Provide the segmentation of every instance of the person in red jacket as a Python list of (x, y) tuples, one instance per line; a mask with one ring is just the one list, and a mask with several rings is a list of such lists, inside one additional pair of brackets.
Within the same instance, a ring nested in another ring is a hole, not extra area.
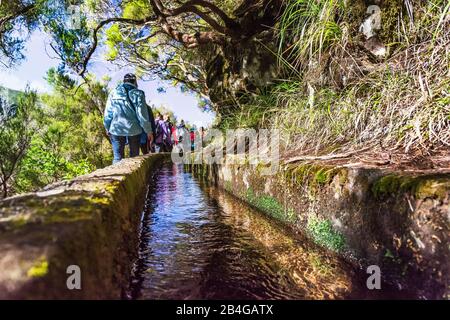
[(170, 117), (169, 119), (169, 126), (171, 133), (172, 146), (173, 145), (177, 145), (178, 143), (177, 133), (177, 129), (175, 125), (170, 121)]
[(195, 130), (192, 128), (190, 131), (190, 135), (191, 147), (191, 151), (194, 151), (195, 147)]

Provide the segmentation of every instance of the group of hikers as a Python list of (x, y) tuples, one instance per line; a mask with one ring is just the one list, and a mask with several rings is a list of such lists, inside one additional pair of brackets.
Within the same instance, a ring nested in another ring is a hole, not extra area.
[(144, 154), (162, 152), (169, 152), (183, 140), (189, 138), (192, 150), (194, 148), (195, 134), (194, 129), (188, 130), (182, 119), (179, 126), (173, 124), (168, 114), (163, 115), (159, 113), (154, 117), (151, 107), (147, 105), (144, 92), (138, 88), (137, 77), (133, 74), (126, 74), (122, 83), (117, 86), (111, 93), (108, 98), (104, 116), (104, 125), (111, 142), (113, 151), (113, 164), (121, 161), (125, 156), (125, 146), (129, 145), (129, 153), (130, 157), (134, 157), (139, 156), (140, 152)]

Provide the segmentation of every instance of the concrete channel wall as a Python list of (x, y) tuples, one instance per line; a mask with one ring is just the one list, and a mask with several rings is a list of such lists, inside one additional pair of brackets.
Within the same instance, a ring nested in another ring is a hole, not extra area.
[[(165, 160), (169, 155), (159, 154), (124, 160), (117, 164), (70, 181), (54, 184), (37, 193), (25, 194), (0, 201), (0, 299), (120, 299), (123, 290), (129, 283), (131, 265), (137, 254), (138, 229), (146, 192), (149, 174), (153, 168)], [(72, 287), (77, 285), (78, 266), (81, 277), (81, 290)]]
[(231, 193), (297, 231), (307, 235), (312, 240), (365, 269), (372, 264), (380, 267), (382, 277), (386, 282), (413, 293), (419, 298), (430, 299), (449, 299), (450, 253), (449, 249), (450, 195), (450, 173), (418, 173), (391, 172), (386, 170), (329, 165), (314, 163), (299, 163), (294, 165), (282, 166), (278, 173), (272, 176), (262, 176), (261, 166), (239, 165), (189, 165), (190, 169), (199, 176), (205, 177)]

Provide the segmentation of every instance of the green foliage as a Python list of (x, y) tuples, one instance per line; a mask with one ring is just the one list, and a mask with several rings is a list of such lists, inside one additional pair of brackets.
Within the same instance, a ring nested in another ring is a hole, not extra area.
[(279, 34), (280, 40), (279, 53), (281, 57), (285, 57), (286, 61), (291, 61), (295, 69), (299, 67), (306, 62), (310, 62), (316, 55), (320, 55), (332, 45), (340, 40), (342, 33), (340, 22), (336, 17), (341, 17), (346, 9), (346, 1), (338, 0), (327, 0), (323, 1), (309, 0), (291, 0), (287, 2), (280, 21)]
[(307, 229), (312, 238), (314, 242), (329, 249), (337, 252), (341, 251), (345, 244), (345, 240), (342, 234), (335, 230), (333, 228), (331, 221), (327, 220), (322, 220), (313, 216), (308, 219)]
[(74, 81), (55, 70), (50, 70), (47, 75), (47, 79), (53, 88), (53, 93), (41, 95), (42, 105), (40, 111), (35, 118), (39, 128), (35, 133), (31, 141), (31, 146), (21, 162), (21, 169), (16, 176), (14, 188), (16, 193), (33, 191), (54, 182), (67, 179), (71, 179), (77, 176), (86, 174), (98, 168), (105, 167), (111, 163), (111, 157), (110, 144), (103, 128), (102, 112), (107, 98), (106, 84), (90, 80), (86, 86), (76, 89)]
[[(407, 151), (432, 145), (437, 146), (448, 146), (450, 122), (448, 107), (450, 84), (444, 74), (444, 69), (440, 69), (443, 73), (438, 77), (434, 74), (428, 74), (436, 80), (428, 83), (430, 91), (420, 86), (420, 75), (413, 77), (401, 71), (393, 71), (388, 66), (358, 81), (342, 90), (325, 86), (312, 91), (304, 89), (304, 83), (298, 80), (286, 81), (272, 88), (271, 93), (263, 97), (269, 96), (268, 101), (275, 100), (267, 109), (264, 104), (254, 107), (252, 103), (242, 106), (241, 110), (223, 120), (223, 126), (230, 127), (234, 125), (244, 126), (250, 122), (253, 127), (275, 127), (280, 129), (281, 140), (285, 146), (299, 150), (310, 150), (314, 148), (313, 152), (336, 152), (341, 148), (349, 147), (353, 148), (364, 147), (369, 143), (383, 141), (383, 145), (395, 145)], [(446, 65), (450, 63), (449, 56), (441, 56), (443, 60), (438, 59), (439, 54), (443, 54), (444, 49), (437, 49), (435, 59)], [(261, 118), (259, 110), (266, 110)]]
[[(158, 115), (158, 114), (163, 115), (168, 115), (170, 119), (173, 123), (177, 122), (177, 118), (172, 110), (170, 110), (167, 106), (161, 105), (159, 106), (152, 106), (152, 110), (155, 118), (155, 120)], [(187, 124), (186, 121), (185, 124)]]
[(124, 18), (139, 19), (140, 19), (144, 18), (149, 15), (151, 11), (151, 7), (150, 6), (149, 1), (143, 0), (132, 0), (125, 2), (125, 4), (123, 10), (123, 14), (122, 14)]
[(59, 72), (54, 68), (50, 68), (52, 69), (48, 70), (46, 79), (49, 85), (55, 89), (71, 89), (75, 87), (77, 82), (69, 77), (65, 76)]
[(12, 1), (0, 1), (0, 66), (3, 62), (6, 66), (11, 66), (24, 58), (23, 52), (24, 44), (30, 32), (34, 30), (38, 25), (38, 17), (42, 11), (46, 2), (45, 0), (30, 1), (26, 0), (16, 0)]
[(20, 193), (35, 190), (43, 187), (51, 183), (62, 180), (67, 180), (72, 179), (78, 176), (87, 174), (95, 170), (95, 167), (85, 159), (74, 161), (70, 161), (51, 151), (49, 149), (43, 142), (36, 138), (32, 146), (25, 157), (22, 163), (20, 172), (17, 177), (16, 181), (15, 192)]
[(33, 120), (33, 115), (35, 114), (37, 105), (37, 97), (36, 93), (27, 90), (26, 92), (18, 96), (16, 113), (14, 115), (6, 118), (2, 118), (0, 122), (0, 182), (1, 192), (0, 197), (5, 197), (9, 195), (11, 191), (11, 185), (20, 169), (20, 165), (26, 153), (29, 148), (32, 137), (36, 128), (36, 124)]
[(54, 40), (53, 46), (59, 54), (61, 59), (60, 69), (62, 70), (79, 72), (83, 67), (83, 61), (91, 47), (91, 32), (86, 19), (81, 20), (81, 28), (77, 29), (66, 29), (63, 22), (66, 17), (55, 19), (54, 17), (45, 23), (45, 30), (52, 35)]
[[(106, 30), (104, 41), (107, 48), (106, 59), (118, 64), (133, 65), (139, 77), (150, 78), (157, 76), (161, 79), (170, 82), (173, 86), (177, 86), (184, 92), (188, 91), (197, 94), (200, 102), (207, 100), (206, 71), (208, 50), (196, 49), (187, 49), (175, 41), (171, 40), (164, 32), (160, 32), (161, 26), (157, 24), (149, 24), (137, 27), (132, 25), (118, 23), (110, 25)], [(148, 1), (141, 0), (123, 1), (120, 8), (121, 17), (129, 19), (141, 19), (152, 15), (152, 10)], [(203, 31), (209, 27), (197, 15), (189, 16), (180, 16), (177, 25), (177, 31), (191, 33), (199, 30)], [(229, 1), (213, 1), (220, 6), (225, 8), (230, 6)], [(178, 7), (179, 5), (166, 2), (167, 7)], [(202, 103), (202, 107), (208, 106)]]
[(327, 185), (331, 183), (334, 177), (338, 174), (339, 174), (339, 169), (333, 168), (320, 168), (315, 172), (314, 176), (313, 183), (314, 184), (321, 186)]
[(388, 249), (386, 249), (386, 251), (384, 255), (385, 258), (388, 258), (394, 260), (395, 258), (392, 252)]
[(253, 128), (255, 129), (267, 127), (271, 122), (272, 116), (279, 111), (276, 106), (277, 100), (271, 88), (260, 89), (259, 95), (243, 95), (240, 101), (236, 101), (236, 106), (233, 112), (226, 113), (222, 113), (219, 120), (218, 127), (223, 130), (239, 128)]
[[(337, 152), (341, 149), (353, 149), (365, 147), (370, 143), (401, 148), (407, 153), (413, 150), (447, 148), (450, 142), (450, 114), (448, 109), (450, 88), (446, 66), (450, 65), (449, 56), (445, 49), (450, 30), (447, 17), (450, 10), (448, 1), (436, 0), (418, 3), (411, 0), (413, 20), (408, 15), (404, 1), (382, 2), (382, 29), (378, 37), (390, 48), (393, 58), (387, 62), (377, 61), (358, 50), (362, 35), (358, 30), (367, 7), (364, 1), (338, 1), (288, 0), (279, 23), (279, 60), (286, 79), (281, 80), (267, 92), (262, 92), (239, 105), (237, 111), (223, 119), (221, 125), (227, 128), (235, 126), (275, 127), (280, 129), (282, 142), (287, 149), (317, 154)], [(407, 46), (414, 54), (401, 53)], [(258, 100), (269, 101), (269, 108), (263, 103)], [(342, 84), (336, 79), (347, 79)], [(428, 61), (425, 65), (419, 61)]]
[(116, 24), (110, 27), (106, 32), (106, 39), (105, 43), (108, 49), (108, 51), (106, 57), (109, 60), (114, 60), (118, 57), (119, 51), (117, 44), (124, 40), (120, 32), (119, 26)]

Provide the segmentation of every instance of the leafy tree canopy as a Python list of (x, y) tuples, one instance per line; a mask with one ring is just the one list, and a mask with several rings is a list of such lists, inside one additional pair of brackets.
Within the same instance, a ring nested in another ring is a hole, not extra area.
[(185, 0), (181, 1), (157, 0), (87, 0), (83, 1), (43, 0), (22, 0), (14, 4), (2, 5), (0, 12), (0, 41), (3, 63), (11, 63), (22, 59), (23, 41), (29, 32), (38, 26), (53, 36), (52, 47), (62, 60), (60, 71), (70, 72), (85, 78), (89, 70), (89, 64), (98, 47), (104, 45), (107, 49), (106, 58), (123, 66), (134, 66), (141, 77), (145, 78), (158, 77), (181, 85), (184, 90), (196, 91), (202, 99), (208, 99), (207, 64), (221, 47), (232, 44), (238, 45), (262, 31), (272, 28), (283, 0)]

